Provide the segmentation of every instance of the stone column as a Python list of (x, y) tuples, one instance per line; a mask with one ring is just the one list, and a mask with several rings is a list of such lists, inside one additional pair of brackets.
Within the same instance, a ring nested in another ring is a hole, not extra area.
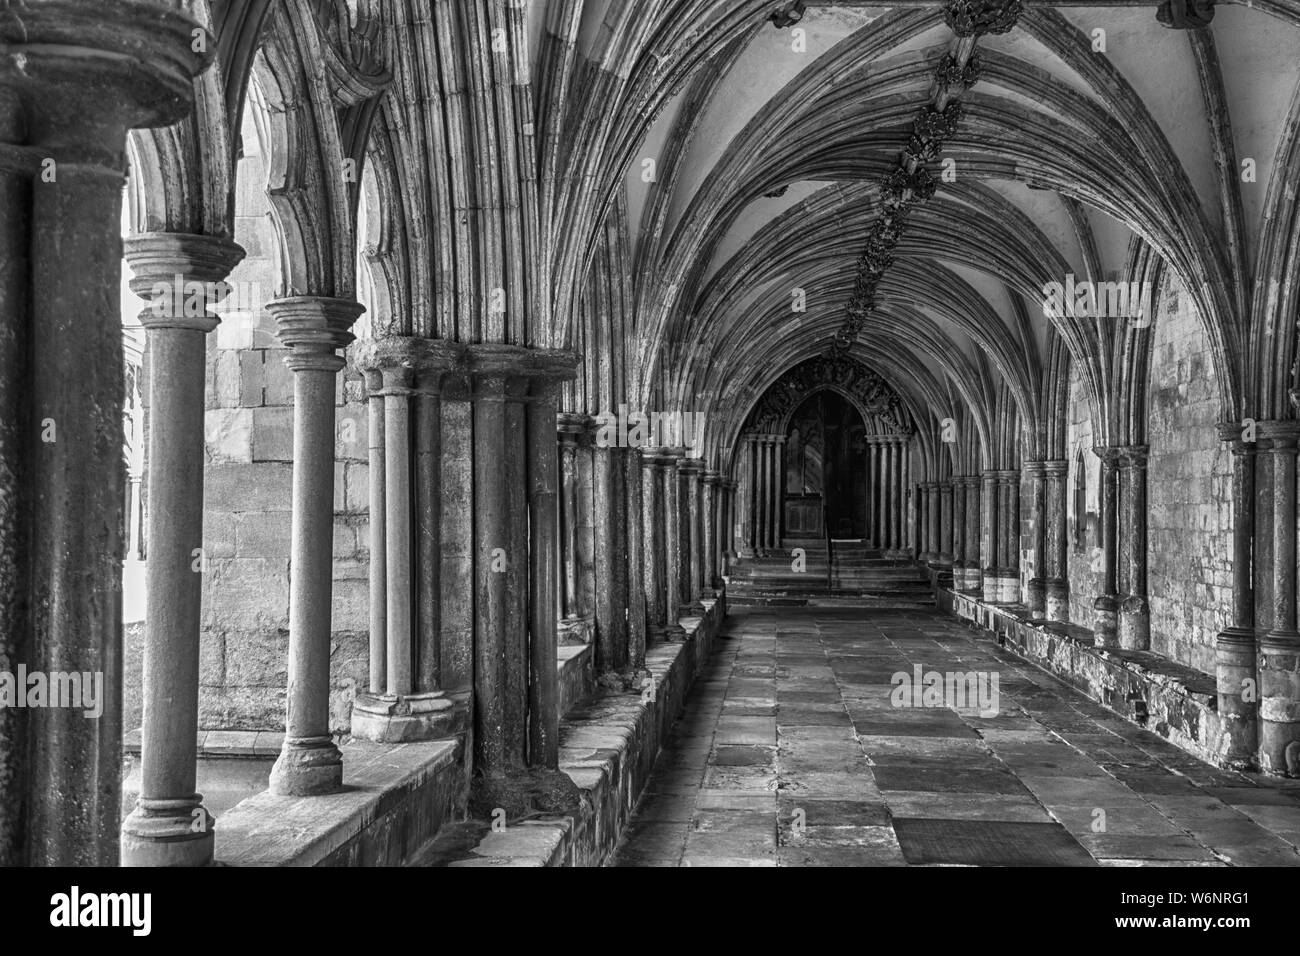
[[(556, 355), (549, 368), (532, 376), (526, 416), (526, 437), (529, 529), (529, 593), (528, 756), (530, 767), (558, 770), (559, 732), (559, 708), (556, 588), (558, 451), (555, 429), (560, 380), (573, 375), (574, 367), (572, 356)], [(620, 450), (610, 450), (621, 468), (623, 456)]]
[(930, 564), (938, 564), (942, 562), (942, 551), (940, 525), (941, 519), (941, 495), (940, 484), (937, 480), (926, 484), (927, 502), (927, 551)]
[(866, 462), (866, 499), (865, 506), (867, 546), (871, 547), (876, 544), (878, 537), (877, 516), (875, 504), (878, 491), (876, 474), (877, 444), (874, 436), (868, 436), (866, 440), (865, 458)]
[(965, 589), (966, 540), (965, 536), (966, 482), (963, 476), (951, 478), (952, 509), (953, 589), (960, 591)]
[(1000, 474), (1002, 498), (1002, 506), (999, 513), (1004, 522), (1000, 537), (1003, 548), (1002, 562), (1003, 572), (1000, 587), (1000, 603), (1019, 604), (1021, 600), (1019, 570), (1020, 534), (1019, 519), (1020, 497), (1020, 470), (1005, 470)]
[(596, 666), (598, 674), (625, 668), (627, 659), (625, 608), (617, 602), (615, 569), (622, 559), (617, 548), (617, 535), (613, 518), (620, 508), (615, 494), (614, 459), (617, 449), (603, 446), (598, 439), (592, 447), (592, 513), (596, 649)]
[(703, 545), (700, 526), (701, 516), (700, 485), (705, 463), (700, 459), (684, 458), (679, 462), (679, 506), (681, 518), (681, 598), (683, 614), (700, 615), (704, 610), (700, 600), (701, 563), (703, 556)]
[(1094, 639), (1097, 646), (1112, 648), (1119, 647), (1118, 628), (1118, 615), (1120, 602), (1117, 592), (1117, 489), (1119, 449), (1112, 447), (1096, 447), (1093, 452), (1101, 459), (1100, 497), (1103, 576), (1101, 592), (1094, 602)]
[(1000, 532), (999, 511), (999, 473), (995, 470), (987, 470), (982, 473), (982, 509), (981, 560), (983, 569), (982, 586), (982, 598), (987, 603), (997, 603), (1000, 599), (999, 536)]
[(1043, 620), (1047, 618), (1047, 532), (1048, 522), (1046, 461), (1024, 462), (1024, 470), (1032, 482), (1033, 507), (1032, 528), (1033, 575), (1028, 584), (1028, 609), (1032, 620)]
[[(131, 289), (151, 302), (140, 316), (148, 341), (150, 417), (148, 467), (150, 501), (143, 672), (144, 698), (141, 785), (136, 807), (123, 825), (121, 857), (124, 866), (202, 866), (213, 862), (212, 820), (196, 791), (196, 781), (203, 512), (204, 404), (206, 337), (220, 322), (207, 308), (228, 294), (223, 281), (245, 253), (230, 240), (196, 235), (152, 234), (133, 237), (126, 242), (126, 258), (135, 274)], [(190, 308), (190, 293), (200, 293), (204, 306), (197, 310)]]
[(282, 751), (270, 774), (270, 789), (278, 795), (299, 796), (336, 792), (342, 785), (342, 758), (329, 730), (329, 709), (331, 628), (336, 375), (346, 364), (337, 351), (352, 341), (351, 327), (364, 310), (358, 303), (341, 299), (307, 296), (275, 300), (266, 307), (276, 322), (278, 338), (289, 350), (283, 361), (294, 372), (294, 460), (293, 469), (290, 622), (286, 731)]
[(594, 446), (594, 431), (597, 426), (591, 417), (582, 414), (579, 418), (582, 427), (576, 438), (576, 506), (577, 546), (576, 551), (577, 613), (585, 625), (587, 641), (594, 640), (595, 630), (596, 602), (595, 506), (594, 499), (595, 477)]
[(928, 496), (925, 482), (920, 482), (913, 487), (913, 508), (914, 512), (913, 531), (917, 552), (917, 557), (920, 562), (927, 563), (930, 559), (928, 548), (928, 520), (926, 514), (928, 506)]
[(367, 392), (368, 423), (369, 573), (369, 692), (380, 696), (386, 691), (387, 619), (386, 511), (385, 440), (385, 404), (382, 372), (376, 368), (364, 370)]
[(939, 483), (940, 518), (939, 523), (939, 563), (943, 566), (951, 568), (954, 559), (953, 554), (953, 489), (951, 479)]
[[(123, 356), (120, 313), (121, 211), (127, 129), (173, 124), (193, 108), (193, 77), (203, 70), (216, 41), (179, 10), (134, 0), (114, 4), (110, 14), (87, 0), (6, 3), (0, 17), (0, 293), (0, 398), (6, 411), (0, 424), (0, 666), (10, 670), (93, 674), (103, 712), (93, 718), (77, 707), (0, 708), (0, 866), (116, 866), (119, 861), (121, 818), (122, 656), (121, 585), (126, 478), (122, 455)], [(192, 786), (184, 783), (180, 750), (160, 754), (155, 746), (154, 782), (201, 810)], [(184, 678), (175, 689), (177, 708), (186, 707)], [(202, 846), (180, 849), (178, 856), (203, 856)], [(197, 635), (172, 633), (176, 647)], [(190, 575), (199, 556), (189, 555), (183, 570)], [(162, 815), (173, 816), (182, 808), (154, 806)], [(171, 525), (179, 538), (190, 515)], [(182, 659), (175, 676), (187, 675), (190, 664)]]
[(879, 534), (879, 546), (883, 551), (891, 548), (890, 533), (890, 512), (891, 502), (890, 491), (892, 479), (891, 459), (892, 445), (887, 438), (879, 444), (879, 473), (880, 479), (877, 511)]
[(721, 475), (715, 470), (709, 469), (704, 472), (704, 525), (705, 555), (703, 588), (712, 596), (722, 586), (720, 570), (721, 534), (721, 516), (723, 512), (723, 497), (725, 493), (723, 488)]
[(771, 550), (775, 553), (782, 553), (782, 536), (784, 516), (785, 482), (784, 451), (787, 439), (784, 435), (773, 435), (772, 458), (773, 477), (772, 482), (773, 492), (771, 530)]
[(661, 459), (661, 479), (664, 489), (663, 495), (666, 567), (665, 600), (666, 634), (668, 640), (682, 640), (685, 633), (679, 622), (683, 609), (683, 586), (682, 563), (686, 557), (682, 545), (682, 533), (685, 525), (682, 518), (679, 470), (681, 459), (681, 449), (662, 449)]
[(580, 563), (579, 526), (580, 501), (579, 494), (579, 437), (586, 431), (585, 416), (561, 412), (557, 417), (557, 429), (559, 445), (559, 463), (561, 478), (561, 550), (563, 565), (564, 620), (566, 628), (573, 628), (581, 618), (581, 604), (579, 592)]
[(1068, 538), (1066, 525), (1068, 512), (1067, 497), (1068, 460), (1055, 459), (1042, 462), (1047, 485), (1047, 537), (1045, 593), (1046, 615), (1049, 621), (1069, 623)]
[(966, 553), (963, 592), (972, 595), (981, 595), (983, 577), (981, 566), (980, 520), (981, 516), (981, 484), (979, 476), (969, 476), (962, 479), (965, 487), (964, 533)]
[(351, 734), (360, 739), (383, 742), (437, 739), (453, 731), (454, 704), (440, 692), (440, 609), (441, 419), (440, 396), (441, 375), (456, 363), (450, 346), (412, 337), (383, 337), (366, 342), (355, 357), (372, 385), (371, 405), (382, 402), (382, 427), (378, 429), (378, 450), (372, 433), (372, 459), (383, 463), (370, 477), (372, 514), (380, 518), (371, 533), (371, 555), (383, 555), (371, 568), (371, 594), (385, 606), (379, 617), (384, 627), (384, 641), (371, 665), (372, 689), (358, 694), (352, 705)]
[(1259, 766), (1263, 773), (1277, 775), (1287, 773), (1289, 763), (1300, 761), (1300, 668), (1300, 634), (1297, 630), (1296, 589), (1296, 457), (1300, 423), (1293, 421), (1267, 421), (1258, 423), (1260, 465), (1272, 471), (1272, 502), (1271, 627), (1260, 640), (1259, 735)]
[(644, 571), (644, 585), (646, 597), (647, 645), (663, 642), (665, 638), (667, 623), (666, 575), (663, 486), (658, 449), (648, 448), (641, 451), (643, 508), (642, 519), (645, 552)]
[(1229, 767), (1239, 770), (1251, 769), (1255, 764), (1259, 742), (1258, 731), (1259, 680), (1251, 574), (1254, 531), (1254, 500), (1255, 442), (1244, 442), (1242, 424), (1232, 423), (1219, 426), (1219, 439), (1229, 444), (1233, 458), (1232, 498), (1233, 504), (1232, 604), (1233, 623), (1216, 636), (1216, 686), (1221, 733), (1214, 749)]
[(906, 551), (906, 543), (904, 535), (904, 520), (906, 509), (906, 481), (905, 476), (907, 447), (903, 439), (897, 438), (893, 443), (894, 467), (891, 489), (892, 508), (891, 513), (891, 538), (895, 555), (902, 556)]
[(755, 504), (756, 452), (756, 441), (753, 433), (745, 433), (741, 438), (738, 454), (736, 489), (737, 514), (739, 521), (739, 539), (737, 545), (737, 553), (739, 558), (750, 559), (756, 557), (755, 532), (756, 508)]
[(628, 626), (629, 664), (635, 674), (645, 671), (645, 657), (648, 638), (646, 528), (644, 521), (643, 478), (642, 454), (639, 446), (623, 449), (622, 462), (626, 488), (624, 518), (627, 530)]
[[(721, 486), (723, 493), (723, 505), (721, 517), (720, 537), (722, 548), (720, 573), (726, 578), (730, 575), (733, 563), (737, 556), (735, 532), (737, 521), (737, 493), (738, 483), (731, 479), (724, 479)], [(725, 582), (720, 582), (719, 586), (725, 586)]]
[(1118, 459), (1118, 508), (1122, 531), (1119, 561), (1123, 586), (1120, 590), (1122, 601), (1117, 613), (1117, 628), (1120, 647), (1132, 650), (1148, 650), (1150, 646), (1150, 612), (1147, 588), (1147, 473), (1148, 445), (1121, 447)]
[(769, 444), (765, 436), (759, 435), (754, 438), (755, 460), (754, 517), (755, 555), (760, 558), (767, 556), (767, 517), (769, 513), (768, 503), (770, 492), (768, 481), (770, 472), (768, 466)]

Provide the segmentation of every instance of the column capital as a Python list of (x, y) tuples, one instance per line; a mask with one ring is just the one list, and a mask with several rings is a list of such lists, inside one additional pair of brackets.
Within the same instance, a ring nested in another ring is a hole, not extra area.
[(337, 371), (343, 367), (344, 361), (336, 352), (353, 341), (355, 337), (350, 330), (365, 308), (353, 300), (313, 296), (298, 296), (274, 300), (265, 306), (277, 324), (277, 337), (290, 351), (283, 361), (294, 371), (315, 369)]
[(1069, 461), (1065, 459), (1047, 459), (1040, 462), (1043, 475), (1048, 478), (1063, 477), (1068, 474), (1069, 465)]
[(1122, 446), (1094, 446), (1092, 450), (1095, 456), (1101, 460), (1104, 465), (1115, 466), (1118, 462), (1119, 458), (1122, 453)]
[(227, 238), (181, 233), (148, 233), (131, 236), (123, 241), (124, 256), (133, 274), (128, 283), (132, 291), (149, 303), (139, 314), (141, 325), (147, 329), (163, 328), (184, 329), (207, 333), (216, 328), (221, 319), (209, 311), (229, 295), (231, 288), (224, 280), (246, 254), (242, 247)]
[(1132, 469), (1142, 469), (1146, 467), (1149, 456), (1149, 445), (1131, 445), (1129, 446), (1119, 446), (1119, 459), (1121, 467)]
[(588, 416), (579, 413), (565, 412), (559, 412), (556, 417), (557, 425), (557, 433), (564, 438), (574, 441), (581, 435), (587, 431), (590, 420)]
[(1270, 420), (1257, 422), (1256, 427), (1257, 434), (1259, 441), (1268, 443), (1261, 449), (1280, 452), (1295, 451), (1300, 437), (1300, 421), (1292, 420)]
[(1220, 441), (1229, 445), (1231, 452), (1235, 455), (1253, 455), (1256, 450), (1257, 441), (1246, 439), (1244, 433), (1247, 429), (1243, 422), (1223, 422), (1216, 426), (1217, 434)]
[(715, 469), (707, 468), (704, 472), (704, 480), (706, 484), (717, 486), (725, 486), (726, 482), (721, 473)]
[(1019, 480), (1021, 476), (1021, 471), (1017, 469), (1000, 469), (993, 473), (1001, 481), (1009, 483), (1015, 480)]
[[(37, 3), (4, 4), (8, 14), (0, 18), (0, 45), (7, 53), (0, 61), (0, 86), (16, 90), (45, 121), (42, 125), (65, 141), (76, 137), (91, 162), (121, 155), (122, 143), (118, 135), (127, 128), (169, 126), (190, 112), (194, 99), (193, 80), (210, 65), (217, 40), (175, 2), (165, 5), (154, 0), (115, 0), (110, 11), (83, 0), (43, 0)], [(195, 43), (197, 31), (205, 42)]]
[(683, 474), (696, 474), (703, 475), (706, 468), (706, 464), (703, 459), (683, 457), (679, 463), (679, 472)]

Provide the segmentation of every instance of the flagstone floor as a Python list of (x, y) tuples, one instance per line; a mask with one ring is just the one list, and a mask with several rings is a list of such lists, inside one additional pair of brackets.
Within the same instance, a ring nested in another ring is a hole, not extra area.
[[(1215, 769), (1123, 719), (997, 646), (992, 639), (930, 609), (753, 608), (734, 612), (643, 797), (613, 864), (627, 866), (1161, 865), (1165, 866), (1300, 865), (1300, 781), (1265, 780)], [(893, 706), (891, 677), (917, 665), (928, 671), (997, 673), (999, 698), (995, 717), (974, 708)]]

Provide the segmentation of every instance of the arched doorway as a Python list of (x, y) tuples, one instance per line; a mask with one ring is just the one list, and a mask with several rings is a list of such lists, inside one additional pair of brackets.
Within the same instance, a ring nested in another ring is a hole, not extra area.
[(866, 425), (856, 408), (833, 390), (821, 390), (807, 398), (792, 415), (786, 434), (786, 470), (785, 531), (790, 538), (823, 537), (828, 531), (835, 538), (862, 538), (867, 536), (867, 477), (865, 463)]

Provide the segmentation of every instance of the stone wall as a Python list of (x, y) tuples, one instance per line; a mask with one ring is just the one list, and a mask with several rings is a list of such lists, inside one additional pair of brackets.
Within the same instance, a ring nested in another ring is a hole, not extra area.
[(1162, 286), (1155, 328), (1149, 387), (1148, 439), (1150, 450), (1148, 477), (1149, 511), (1149, 586), (1152, 650), (1203, 672), (1214, 672), (1214, 635), (1230, 623), (1232, 537), (1231, 454), (1218, 439), (1216, 427), (1220, 416), (1214, 365), (1202, 324), (1184, 289), (1171, 280)]

